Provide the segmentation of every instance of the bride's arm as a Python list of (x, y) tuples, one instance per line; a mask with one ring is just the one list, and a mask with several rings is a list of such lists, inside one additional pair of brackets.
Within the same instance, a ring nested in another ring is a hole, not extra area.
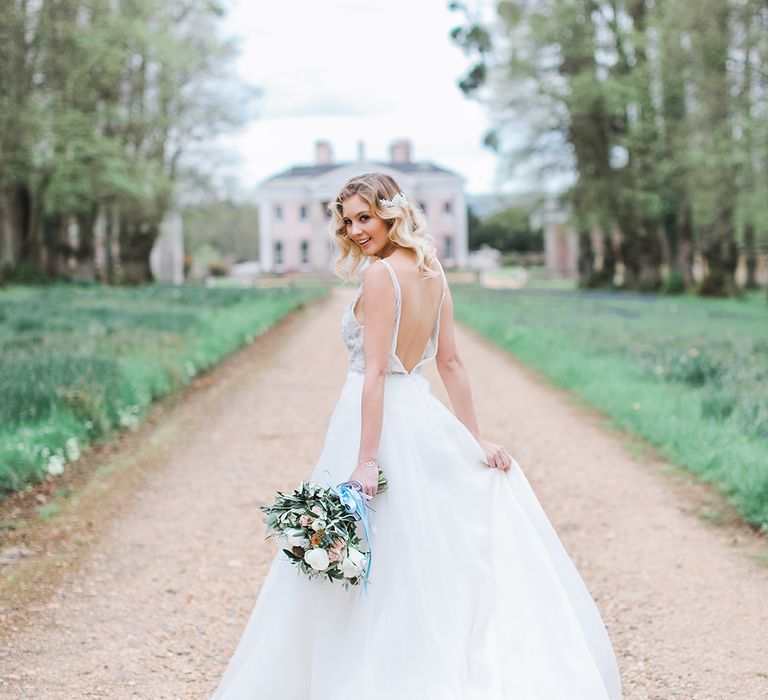
[(365, 467), (366, 461), (376, 461), (381, 433), (385, 381), (396, 312), (395, 291), (386, 266), (374, 264), (368, 267), (363, 276), (363, 300), (365, 320), (363, 347), (365, 370), (361, 410), (361, 438), (357, 466), (349, 478), (361, 481), (365, 494), (375, 495), (378, 482), (378, 468)]
[(507, 471), (511, 464), (509, 454), (502, 446), (488, 441), (481, 438), (475, 411), (469, 379), (463, 363), (456, 346), (454, 326), (452, 296), (448, 287), (441, 312), (441, 321), (438, 339), (438, 351), (436, 357), (437, 369), (445, 387), (455, 414), (474, 436), (485, 452), (489, 466)]

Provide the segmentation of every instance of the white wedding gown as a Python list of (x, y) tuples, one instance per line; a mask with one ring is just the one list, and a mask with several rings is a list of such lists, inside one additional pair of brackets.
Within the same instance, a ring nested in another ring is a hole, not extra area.
[[(436, 355), (439, 316), (420, 363), (409, 374), (395, 354), (401, 306), (400, 287), (392, 266), (384, 260), (396, 291), (397, 311), (384, 398), (384, 411), (378, 457), (389, 481), (389, 489), (373, 498), (372, 564), (367, 592), (318, 579), (309, 581), (279, 552), (272, 564), (245, 629), (212, 700), (618, 700), (621, 696), (620, 679), (614, 653), (598, 609), (515, 460), (507, 473), (483, 465), (484, 452), (471, 433), (432, 392), (419, 367)], [(350, 368), (328, 427), (324, 446), (310, 479), (324, 485), (346, 481), (356, 463), (360, 437), (363, 376), (362, 328), (353, 315), (360, 289), (342, 317), (342, 335), (350, 353)]]

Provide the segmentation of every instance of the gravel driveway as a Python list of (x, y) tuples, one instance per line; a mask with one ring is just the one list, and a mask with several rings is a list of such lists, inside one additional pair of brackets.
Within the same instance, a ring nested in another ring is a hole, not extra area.
[[(165, 413), (129, 453), (112, 458), (140, 462), (133, 480), (104, 477), (101, 509), (77, 566), (52, 575), (54, 589), (21, 609), (11, 601), (0, 601), (0, 620), (13, 621), (0, 634), (0, 697), (13, 699), (138, 698), (208, 698), (241, 633), (275, 548), (265, 539), (257, 505), (269, 501), (275, 490), (290, 488), (311, 472), (346, 371), (346, 353), (339, 336), (339, 317), (352, 292), (337, 288), (326, 300), (299, 311), (212, 373), (203, 385)], [(651, 457), (639, 455), (621, 434), (605, 428), (603, 418), (520, 367), (511, 357), (475, 335), (460, 330), (458, 342), (471, 377), (481, 428), (488, 438), (505, 444), (521, 465), (601, 609), (619, 659), (627, 700), (755, 700), (768, 697), (768, 568), (745, 554), (766, 545), (740, 525), (714, 525), (697, 516), (707, 492)], [(446, 400), (433, 365), (426, 369), (436, 394)]]

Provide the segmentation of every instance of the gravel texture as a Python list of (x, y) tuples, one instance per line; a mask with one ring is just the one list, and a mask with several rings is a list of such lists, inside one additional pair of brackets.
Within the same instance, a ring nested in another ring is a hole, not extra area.
[[(142, 434), (142, 441), (116, 455), (124, 465), (114, 473), (140, 472), (141, 478), (104, 477), (102, 507), (83, 515), (74, 504), (66, 518), (89, 518), (89, 534), (73, 566), (52, 566), (37, 596), (0, 599), (0, 697), (13, 699), (136, 698), (208, 698), (238, 640), (275, 549), (264, 538), (258, 505), (269, 501), (275, 490), (291, 488), (311, 471), (346, 372), (346, 355), (338, 330), (342, 308), (353, 292), (337, 288), (328, 299), (299, 311), (222, 366)], [(510, 356), (475, 335), (459, 330), (458, 343), (469, 371), (482, 431), (487, 437), (506, 445), (521, 465), (601, 609), (621, 665), (625, 698), (633, 700), (755, 700), (768, 697), (768, 568), (748, 553), (765, 552), (765, 542), (737, 523), (713, 524), (699, 516), (701, 510), (718, 508), (718, 499), (605, 425), (605, 419), (521, 367)], [(433, 365), (425, 370), (437, 395), (446, 400)], [(11, 554), (2, 574), (8, 581), (15, 565)], [(24, 561), (45, 555), (32, 551)]]

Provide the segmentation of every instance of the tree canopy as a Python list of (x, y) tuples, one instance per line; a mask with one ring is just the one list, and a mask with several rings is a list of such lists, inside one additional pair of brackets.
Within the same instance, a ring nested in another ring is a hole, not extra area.
[(469, 221), (469, 246), (470, 250), (476, 250), (485, 244), (504, 253), (517, 252), (541, 252), (543, 248), (543, 240), (542, 231), (531, 228), (530, 219), (530, 211), (524, 206), (510, 206), (480, 219), (470, 212)]
[(732, 294), (738, 251), (746, 253), (748, 286), (755, 286), (756, 246), (768, 244), (768, 5), (761, 0), (704, 0), (692, 4), (683, 0), (499, 0), (488, 13), (486, 2), (452, 2), (451, 7), (463, 16), (451, 37), (466, 50), (473, 64), (458, 84), (466, 94), (489, 104), (495, 122), (484, 141), (510, 163), (538, 162), (541, 177), (572, 172), (572, 184), (562, 198), (570, 210), (583, 248), (588, 248), (593, 230), (602, 232), (604, 253), (598, 270), (591, 250), (584, 250), (583, 284), (610, 284), (620, 262), (626, 288), (652, 290), (661, 288), (663, 264), (691, 287), (694, 251), (698, 251), (706, 263), (702, 294)]
[(194, 144), (241, 123), (247, 95), (226, 73), (236, 45), (220, 37), (217, 23), (223, 12), (221, 4), (210, 0), (94, 0), (86, 4), (66, 0), (12, 0), (4, 5), (0, 34), (0, 259), (10, 271), (21, 264), (37, 265), (55, 278), (75, 272), (88, 279), (94, 276), (94, 230), (98, 216), (107, 221), (105, 277), (137, 282), (149, 280), (149, 254), (167, 209), (175, 205), (176, 185), (191, 167), (183, 158)]

